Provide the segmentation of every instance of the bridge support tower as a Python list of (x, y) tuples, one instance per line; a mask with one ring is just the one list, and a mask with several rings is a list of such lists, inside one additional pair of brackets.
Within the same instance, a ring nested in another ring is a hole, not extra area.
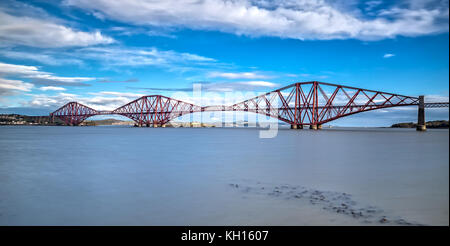
[(417, 131), (426, 131), (425, 115), (425, 111), (424, 96), (419, 96), (418, 116), (418, 120), (416, 128)]

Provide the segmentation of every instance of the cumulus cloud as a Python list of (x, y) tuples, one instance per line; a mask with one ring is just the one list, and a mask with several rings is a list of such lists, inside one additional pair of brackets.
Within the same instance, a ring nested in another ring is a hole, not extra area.
[(109, 44), (115, 42), (112, 38), (105, 36), (98, 31), (90, 32), (79, 31), (61, 24), (53, 22), (54, 21), (28, 16), (15, 16), (5, 12), (5, 8), (0, 8), (0, 41), (3, 46), (16, 46), (20, 45), (43, 48), (74, 47), (81, 47), (99, 44)]
[(384, 54), (383, 58), (389, 58), (395, 56), (395, 54), (386, 53), (388, 54)]
[[(66, 0), (65, 5), (74, 6), (96, 13), (101, 13), (101, 17), (132, 24), (153, 27), (183, 27), (198, 30), (216, 30), (240, 35), (259, 36), (272, 36), (285, 38), (326, 40), (333, 39), (349, 39), (372, 40), (388, 38), (399, 36), (416, 36), (444, 32), (448, 32), (448, 1), (428, 1), (425, 3), (417, 4), (424, 1), (411, 1), (374, 12), (371, 17), (364, 16), (359, 9), (354, 9), (357, 5), (346, 4), (353, 7), (341, 7), (342, 4), (332, 3), (324, 0), (302, 1), (283, 1), (279, 0), (271, 1), (241, 0), (206, 0), (202, 1), (180, 0), (138, 0), (116, 1), (112, 2), (107, 0)], [(367, 6), (371, 9), (379, 5), (375, 0)]]
[(14, 76), (18, 77), (31, 79), (31, 82), (36, 84), (53, 85), (79, 86), (88, 85), (82, 82), (94, 80), (96, 78), (84, 77), (66, 77), (56, 76), (53, 74), (48, 72), (40, 71), (37, 67), (33, 66), (20, 65), (3, 63), (0, 62), (0, 76), (4, 77), (9, 76)]

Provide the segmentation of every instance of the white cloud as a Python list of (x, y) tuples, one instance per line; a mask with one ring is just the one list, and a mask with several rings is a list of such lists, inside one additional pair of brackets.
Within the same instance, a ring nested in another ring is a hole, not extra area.
[(23, 78), (27, 78), (32, 79), (33, 83), (53, 85), (59, 84), (62, 85), (87, 85), (82, 83), (83, 82), (94, 80), (96, 78), (84, 77), (66, 77), (56, 76), (51, 73), (40, 71), (37, 67), (33, 66), (20, 65), (3, 63), (0, 62), (0, 76), (15, 76)]
[(40, 87), (39, 90), (44, 91), (65, 91), (66, 89), (62, 87), (48, 86), (43, 86), (45, 87)]
[(295, 78), (299, 76), (300, 75), (294, 74), (285, 74), (285, 76)]
[(143, 94), (129, 93), (116, 92), (106, 91), (100, 91), (102, 92), (88, 93), (93, 96), (83, 96), (75, 94), (67, 93), (58, 93), (57, 95), (35, 94), (29, 96), (33, 96), (30, 101), (26, 102), (23, 106), (28, 107), (38, 107), (42, 108), (47, 107), (56, 109), (71, 101), (75, 101), (98, 110), (112, 110), (124, 105), (137, 98), (143, 96)]
[(382, 4), (382, 1), (378, 0), (372, 0), (374, 1), (369, 1), (365, 3), (366, 7), (365, 8), (366, 11), (370, 11), (376, 7)]
[(68, 53), (68, 55), (74, 55), (86, 59), (99, 61), (107, 66), (163, 66), (170, 67), (199, 65), (209, 65), (215, 62), (215, 59), (194, 54), (186, 53), (182, 53), (170, 50), (160, 50), (154, 47), (150, 48), (111, 47), (88, 47), (86, 48), (81, 48), (72, 54)]
[(28, 83), (18, 80), (12, 80), (1, 78), (0, 79), (0, 88), (10, 90), (29, 91), (30, 91), (31, 88), (33, 88), (33, 84)]
[[(308, 80), (314, 80), (325, 79), (330, 77), (329, 75), (313, 74), (305, 73), (301, 73), (299, 74), (286, 74), (286, 76), (291, 77), (301, 77), (301, 79), (307, 79), (308, 77)], [(331, 72), (320, 72), (322, 73), (326, 73), (331, 74)]]
[(48, 50), (33, 52), (26, 52), (11, 50), (0, 50), (0, 55), (6, 57), (21, 60), (23, 59), (37, 61), (44, 64), (53, 65), (64, 65), (71, 64), (82, 65), (86, 62), (82, 60), (89, 60), (98, 61), (106, 67), (114, 67), (121, 66), (125, 67), (142, 66), (163, 66), (172, 68), (184, 66), (186, 68), (194, 66), (213, 65), (211, 64), (220, 65), (215, 59), (194, 54), (182, 52), (178, 52), (171, 50), (161, 50), (154, 47), (146, 48), (142, 48), (115, 46), (110, 46), (106, 47), (88, 47), (72, 49), (69, 51), (56, 51)]
[(16, 95), (20, 93), (27, 92), (31, 90), (34, 87), (33, 84), (28, 83), (18, 80), (12, 80), (1, 78), (0, 79), (0, 102), (4, 102), (4, 97)]
[(247, 81), (243, 82), (240, 82), (240, 84), (248, 85), (250, 86), (267, 87), (274, 87), (279, 86), (278, 84), (266, 81)]
[(395, 56), (395, 54), (386, 53), (388, 54), (384, 54), (383, 58), (389, 58)]
[(21, 45), (34, 47), (55, 48), (61, 47), (86, 46), (101, 44), (109, 44), (114, 42), (114, 39), (103, 35), (98, 31), (90, 32), (78, 31), (66, 26), (54, 22), (50, 20), (27, 16), (17, 16), (11, 15), (5, 12), (5, 9), (0, 8), (0, 41), (3, 46), (16, 46)]
[[(247, 91), (254, 91), (260, 89), (264, 90), (264, 92), (268, 88), (274, 88), (280, 86), (279, 84), (266, 81), (241, 81), (237, 82), (211, 82), (193, 83), (196, 84), (200, 84), (201, 90), (209, 92), (218, 92)], [(156, 91), (175, 92), (188, 92), (193, 91), (193, 87), (191, 88), (154, 88), (132, 87), (128, 87), (128, 88), (144, 90)]]
[[(444, 32), (448, 32), (448, 1), (439, 1), (432, 4), (417, 4), (413, 1), (376, 12), (374, 16), (368, 17), (362, 15), (360, 9), (354, 9), (358, 5), (333, 3), (324, 0), (302, 1), (277, 1), (227, 0), (206, 0), (202, 1), (182, 0), (138, 0), (116, 1), (112, 2), (108, 0), (65, 0), (66, 5), (79, 7), (96, 13), (101, 11), (102, 17), (136, 25), (155, 27), (182, 27), (200, 30), (216, 30), (240, 35), (261, 36), (272, 36), (285, 38), (306, 39), (318, 39), (322, 40), (351, 38), (365, 40), (392, 38), (400, 35), (405, 36), (416, 36)], [(371, 7), (375, 6), (376, 2), (372, 1)], [(353, 9), (348, 9), (351, 5)]]
[(45, 83), (44, 81), (48, 81), (49, 83), (53, 82), (63, 84), (69, 85), (72, 84), (79, 84), (79, 83), (93, 80), (96, 78), (84, 77), (66, 77), (54, 76), (50, 74), (40, 74), (42, 75), (30, 76), (31, 79), (32, 77), (34, 82)]
[(79, 65), (83, 65), (83, 61), (73, 58), (64, 58), (58, 57), (53, 53), (45, 53), (27, 52), (8, 50), (0, 50), (0, 55), (6, 57), (18, 60), (27, 60), (36, 61), (44, 64), (57, 66), (71, 64)]
[(0, 75), (11, 75), (9, 74), (26, 76), (33, 75), (38, 75), (42, 74), (39, 70), (38, 72), (38, 68), (34, 66), (16, 65), (14, 64), (0, 63)]
[(222, 92), (243, 91), (254, 91), (260, 89), (274, 88), (280, 85), (278, 84), (266, 81), (243, 81), (241, 82), (224, 82), (208, 83), (202, 84), (202, 89), (206, 91)]
[(208, 77), (215, 78), (237, 79), (263, 79), (272, 78), (269, 76), (260, 74), (252, 72), (242, 72), (238, 73), (224, 72), (212, 72), (208, 74)]
[(437, 95), (425, 95), (424, 99), (426, 103), (427, 102), (449, 102), (449, 96)]
[(131, 98), (135, 99), (143, 96), (146, 94), (134, 93), (121, 92), (107, 91), (102, 91), (98, 92), (93, 92), (88, 94), (99, 96), (107, 96), (124, 97)]
[(176, 38), (176, 36), (172, 34), (170, 34), (170, 30), (166, 30), (162, 29), (160, 31), (157, 27), (151, 30), (146, 29), (148, 28), (138, 27), (132, 27), (126, 26), (128, 27), (122, 26), (115, 26), (110, 28), (107, 30), (115, 33), (115, 35), (124, 36), (129, 36), (142, 34), (150, 36), (156, 36), (170, 38)]

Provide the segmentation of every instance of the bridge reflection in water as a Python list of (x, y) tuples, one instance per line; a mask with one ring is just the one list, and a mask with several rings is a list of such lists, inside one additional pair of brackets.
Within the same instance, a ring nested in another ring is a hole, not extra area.
[(425, 118), (424, 109), (434, 107), (448, 107), (449, 102), (424, 103), (424, 96), (415, 97), (353, 87), (314, 81), (296, 83), (232, 105), (205, 106), (204, 107), (161, 95), (154, 95), (144, 96), (114, 110), (110, 111), (99, 111), (76, 102), (70, 102), (50, 114), (51, 118), (58, 117), (69, 125), (78, 125), (90, 116), (115, 114), (127, 117), (135, 121), (138, 126), (151, 126), (156, 127), (163, 126), (170, 121), (181, 116), (198, 112), (229, 111), (242, 111), (265, 115), (290, 124), (292, 129), (303, 129), (306, 125), (313, 129), (320, 129), (322, 124), (357, 113), (386, 108), (404, 106), (418, 106), (418, 123), (417, 130), (425, 130)]

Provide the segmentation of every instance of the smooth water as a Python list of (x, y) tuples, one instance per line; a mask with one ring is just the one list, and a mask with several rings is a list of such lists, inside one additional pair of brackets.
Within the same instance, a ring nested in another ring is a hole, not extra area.
[[(254, 128), (177, 128), (87, 127), (0, 126), (0, 225), (367, 225), (378, 225), (379, 218), (400, 219), (416, 224), (437, 225), (449, 225), (449, 130), (432, 130), (417, 132), (413, 129), (371, 128), (305, 130), (280, 129), (276, 138), (259, 139), (259, 130)], [(375, 217), (360, 218), (335, 210), (346, 199), (347, 206), (376, 208)], [(306, 196), (295, 195), (301, 188)], [(276, 191), (288, 186), (291, 191)], [(335, 198), (343, 192), (347, 197)]]

